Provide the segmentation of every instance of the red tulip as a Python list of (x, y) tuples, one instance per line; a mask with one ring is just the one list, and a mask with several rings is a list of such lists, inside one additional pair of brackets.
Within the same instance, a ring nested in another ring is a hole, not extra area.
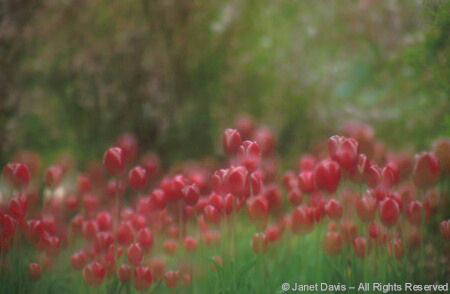
[(103, 159), (103, 163), (110, 174), (115, 175), (120, 174), (118, 173), (124, 172), (123, 171), (125, 167), (125, 161), (123, 151), (121, 148), (117, 147), (112, 147), (105, 152)]
[(136, 166), (129, 171), (128, 176), (128, 180), (130, 185), (133, 190), (138, 191), (142, 190), (147, 186), (148, 182), (148, 178), (146, 169), (140, 166)]
[(252, 195), (257, 195), (261, 192), (263, 185), (263, 178), (264, 176), (261, 171), (260, 172), (259, 170), (252, 173), (251, 174), (249, 178), (250, 178), (250, 182)]
[(178, 246), (176, 241), (174, 240), (169, 240), (171, 239), (164, 241), (163, 246), (165, 252), (169, 254), (174, 254), (177, 250)]
[(159, 158), (158, 155), (151, 153), (146, 153), (148, 154), (144, 155), (141, 161), (142, 166), (146, 169), (148, 175), (151, 180), (156, 180), (160, 174), (161, 170), (161, 163)]
[(213, 206), (217, 211), (218, 213), (222, 213), (222, 212), (224, 209), (224, 201), (222, 196), (218, 194), (213, 192), (208, 198), (208, 200), (209, 204)]
[(238, 150), (241, 144), (241, 137), (239, 132), (235, 129), (226, 129), (224, 133), (223, 140), (223, 145), (224, 149), (227, 154), (235, 154)]
[(30, 263), (29, 266), (29, 273), (30, 277), (34, 280), (39, 280), (42, 275), (42, 268), (40, 264), (36, 263)]
[(343, 246), (343, 239), (340, 233), (335, 231), (328, 231), (325, 237), (325, 248), (326, 252), (330, 255), (336, 255), (340, 253)]
[(18, 198), (16, 197), (12, 199), (11, 199), (9, 203), (9, 211), (12, 216), (20, 223), (18, 224), (22, 224), (25, 222), (25, 218), (27, 213), (27, 203), (26, 198), (22, 197)]
[(183, 193), (186, 204), (191, 205), (195, 205), (197, 202), (199, 198), (200, 194), (200, 192), (196, 184), (191, 184), (193, 185), (188, 185), (183, 188)]
[(31, 179), (31, 176), (30, 171), (28, 165), (22, 163), (18, 163), (15, 167), (13, 173), (15, 179), (16, 185), (20, 185), (20, 186), (24, 187), (28, 185)]
[(440, 167), (439, 162), (436, 156), (432, 153), (422, 153), (416, 156), (416, 160), (413, 172), (413, 181), (415, 185), (419, 188), (428, 188), (434, 186), (439, 181), (440, 175)]
[(241, 146), (239, 148), (239, 158), (242, 165), (250, 172), (251, 172), (255, 171), (258, 167), (260, 163), (261, 159), (261, 150), (259, 144), (253, 141), (248, 140), (243, 142)]
[(342, 168), (347, 171), (352, 171), (355, 167), (357, 163), (358, 157), (358, 149), (359, 143), (354, 139), (335, 135), (329, 138), (328, 143), (328, 147), (330, 158), (339, 163)]
[(83, 276), (86, 282), (87, 283), (92, 286), (96, 286), (101, 285), (106, 275), (106, 270), (102, 264), (96, 261), (95, 261), (86, 266), (83, 271)]
[(46, 185), (49, 187), (53, 188), (59, 185), (61, 182), (63, 178), (64, 172), (61, 166), (55, 165), (53, 166), (51, 166), (47, 171), (45, 177)]
[(216, 245), (221, 242), (220, 241), (221, 237), (219, 232), (217, 231), (212, 230), (208, 230), (204, 232), (203, 232), (202, 236), (205, 244), (209, 246)]
[(388, 162), (385, 167), (381, 170), (382, 180), (381, 180), (383, 187), (387, 188), (391, 188), (393, 186), (399, 181), (400, 177), (400, 172), (398, 166), (393, 162)]
[(367, 194), (361, 198), (358, 198), (356, 202), (356, 207), (359, 218), (364, 222), (370, 222), (374, 220), (376, 212), (377, 204), (377, 203), (376, 199), (369, 194)]
[(133, 229), (130, 223), (128, 222), (124, 222), (120, 224), (118, 228), (116, 237), (120, 245), (129, 245), (134, 240), (134, 236)]
[(150, 263), (152, 273), (153, 273), (155, 280), (159, 280), (163, 278), (164, 276), (166, 265), (165, 261), (163, 259), (159, 258), (153, 258)]
[(164, 209), (166, 206), (167, 200), (164, 191), (161, 189), (155, 189), (151, 194), (150, 199), (151, 203), (157, 208), (160, 209)]
[(105, 251), (114, 243), (114, 239), (113, 235), (109, 232), (99, 232), (96, 236), (94, 245), (97, 252), (98, 253)]
[(140, 265), (142, 261), (143, 257), (143, 252), (139, 244), (138, 243), (134, 243), (129, 246), (127, 251), (128, 261), (132, 264), (136, 266)]
[(326, 203), (325, 208), (325, 210), (328, 216), (329, 217), (334, 220), (338, 220), (342, 217), (343, 213), (343, 208), (341, 204), (336, 200), (335, 199), (331, 199)]
[(91, 240), (95, 239), (96, 236), (99, 230), (98, 225), (96, 220), (90, 220), (83, 223), (83, 235), (86, 239)]
[(298, 184), (301, 191), (305, 193), (311, 193), (315, 191), (316, 189), (316, 185), (314, 177), (314, 172), (312, 171), (303, 171), (305, 172), (301, 172), (298, 177)]
[(435, 154), (439, 161), (440, 166), (443, 172), (445, 172), (449, 173), (450, 171), (450, 138), (443, 138), (435, 141), (433, 145), (434, 154)]
[(86, 263), (88, 260), (88, 256), (82, 251), (75, 253), (71, 258), (71, 263), (72, 267), (76, 270), (80, 270), (83, 269), (86, 264)]
[(381, 220), (385, 226), (389, 227), (394, 225), (396, 224), (400, 214), (400, 209), (398, 203), (393, 199), (389, 197), (387, 198), (381, 202), (380, 207), (380, 214)]
[(420, 225), (422, 222), (422, 204), (418, 201), (415, 200), (410, 202), (407, 208), (407, 213), (409, 222), (413, 225)]
[(153, 281), (153, 277), (150, 268), (142, 266), (139, 266), (135, 268), (134, 281), (134, 285), (137, 290), (142, 291), (146, 290), (146, 289), (150, 288), (151, 285)]
[(195, 238), (188, 236), (184, 238), (184, 246), (185, 246), (187, 251), (191, 252), (195, 252), (197, 248), (198, 244), (198, 242)]
[(318, 188), (328, 193), (333, 193), (337, 190), (341, 177), (341, 170), (338, 163), (332, 160), (323, 160), (316, 168), (314, 172), (314, 176), (315, 182)]
[(261, 196), (255, 196), (257, 197), (252, 197), (247, 200), (247, 205), (249, 214), (252, 218), (257, 219), (264, 219), (268, 216), (269, 208), (268, 202), (266, 198)]
[(316, 163), (316, 159), (314, 156), (307, 154), (305, 155), (303, 155), (300, 160), (299, 163), (298, 167), (301, 172), (308, 171), (313, 171), (314, 168)]
[(271, 184), (265, 189), (262, 196), (267, 199), (269, 208), (272, 211), (276, 211), (281, 208), (282, 202), (282, 198), (281, 193), (277, 186), (275, 184)]
[(365, 258), (367, 254), (367, 242), (366, 238), (362, 237), (358, 237), (353, 240), (353, 246), (355, 251), (355, 255), (360, 258)]
[(112, 218), (110, 213), (106, 211), (104, 211), (97, 214), (97, 218), (96, 218), (99, 229), (105, 231), (110, 230), (112, 227)]
[(276, 141), (275, 137), (271, 131), (267, 128), (266, 127), (262, 127), (258, 129), (257, 130), (255, 136), (255, 141), (258, 143), (261, 148), (262, 155), (266, 156), (271, 154), (273, 153), (275, 149)]
[(305, 233), (310, 231), (313, 229), (314, 221), (314, 217), (306, 207), (302, 206), (298, 206), (293, 212), (291, 218), (291, 230), (295, 233)]
[(290, 191), (288, 195), (289, 202), (294, 206), (297, 206), (301, 204), (303, 200), (303, 196), (300, 190), (298, 189), (294, 189)]
[(119, 268), (117, 272), (117, 275), (119, 279), (122, 283), (126, 283), (130, 280), (131, 276), (131, 268), (130, 266), (126, 264), (122, 264)]
[(131, 134), (125, 133), (118, 138), (116, 143), (118, 147), (122, 148), (123, 154), (124, 163), (131, 163), (136, 159), (138, 151), (138, 144), (137, 140), (135, 136)]
[(249, 117), (245, 116), (242, 116), (238, 117), (235, 123), (237, 129), (244, 139), (248, 139), (253, 136), (254, 128), (255, 128), (253, 120)]
[(231, 167), (228, 171), (225, 176), (225, 182), (229, 191), (234, 194), (237, 195), (242, 195), (245, 191), (247, 183), (247, 178), (248, 172), (246, 168), (242, 166), (237, 166), (239, 167)]
[(204, 213), (206, 220), (210, 221), (208, 222), (216, 223), (216, 224), (220, 222), (220, 218), (221, 218), (219, 211), (217, 210), (215, 206), (211, 205), (207, 205), (204, 209)]
[(140, 246), (145, 250), (150, 250), (153, 245), (153, 235), (151, 230), (147, 228), (143, 228), (138, 231), (137, 239), (139, 243)]
[(350, 243), (357, 237), (358, 233), (358, 228), (355, 223), (351, 220), (347, 219), (348, 220), (344, 220), (341, 224), (341, 232), (345, 241), (349, 243)]
[(228, 215), (230, 215), (233, 211), (235, 209), (236, 203), (235, 197), (231, 194), (230, 193), (226, 195), (224, 199), (224, 205), (225, 213)]
[(381, 235), (381, 231), (380, 226), (376, 223), (371, 223), (368, 228), (369, 232), (369, 236), (373, 239), (377, 240), (379, 239)]
[(282, 232), (279, 227), (278, 225), (274, 225), (268, 227), (265, 232), (266, 238), (268, 242), (274, 242), (280, 239)]
[(31, 176), (30, 171), (27, 164), (13, 162), (8, 164), (4, 166), (3, 171), (3, 176), (7, 182), (11, 185), (19, 187), (26, 187), (29, 183), (31, 179)]
[(91, 191), (92, 185), (91, 181), (88, 176), (82, 175), (81, 174), (78, 178), (78, 184), (77, 182), (78, 192), (81, 194), (83, 194)]
[(179, 278), (179, 272), (177, 271), (169, 271), (164, 274), (164, 277), (167, 288), (176, 288), (178, 284)]
[(183, 283), (185, 287), (189, 287), (192, 283), (192, 274), (191, 272), (187, 272), (182, 274)]

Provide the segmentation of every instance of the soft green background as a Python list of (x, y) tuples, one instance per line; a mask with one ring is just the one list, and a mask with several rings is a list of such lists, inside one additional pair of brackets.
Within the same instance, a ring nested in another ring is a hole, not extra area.
[(230, 126), (237, 114), (248, 113), (273, 128), (279, 134), (279, 151), (286, 155), (297, 155), (319, 138), (323, 138), (336, 131), (339, 125), (349, 119), (364, 121), (374, 125), (378, 136), (393, 146), (424, 149), (438, 136), (450, 136), (450, 52), (449, 48), (450, 2), (437, 0), (423, 1), (372, 1), (236, 0), (232, 1), (202, 0), (109, 1), (104, 0), (50, 1), (17, 1), (6, 0), (0, 9), (0, 162), (4, 163), (20, 148), (34, 149), (44, 154), (47, 161), (64, 152), (73, 154), (83, 161), (101, 156), (102, 152), (121, 132), (130, 131), (137, 135), (144, 149), (156, 150), (162, 155), (165, 163), (217, 153), (219, 138), (224, 127)]

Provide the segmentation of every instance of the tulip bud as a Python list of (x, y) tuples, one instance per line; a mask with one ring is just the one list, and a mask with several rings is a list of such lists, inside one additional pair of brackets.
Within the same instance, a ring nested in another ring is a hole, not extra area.
[(332, 160), (323, 160), (316, 168), (314, 172), (315, 183), (319, 189), (331, 194), (332, 193), (336, 192), (338, 186), (341, 178), (341, 170), (338, 163)]
[(301, 191), (305, 193), (311, 193), (315, 191), (316, 189), (316, 185), (314, 177), (314, 173), (311, 171), (307, 171), (305, 172), (301, 172), (298, 177), (298, 184)]
[(300, 190), (298, 189), (294, 189), (290, 191), (288, 195), (289, 202), (294, 206), (297, 206), (301, 204), (303, 199), (303, 196)]
[(135, 288), (139, 291), (143, 291), (149, 288), (150, 288), (151, 285), (153, 281), (153, 277), (150, 268), (142, 266), (139, 266), (135, 268), (134, 279), (134, 284)]
[(407, 213), (409, 222), (413, 225), (420, 225), (422, 222), (422, 203), (421, 203), (418, 201), (411, 201), (408, 206), (407, 209)]
[(247, 176), (248, 172), (246, 168), (242, 166), (237, 166), (239, 167), (231, 167), (226, 175), (225, 180), (229, 191), (234, 194), (237, 195), (242, 195), (245, 191), (247, 179)]
[(36, 263), (30, 263), (29, 266), (29, 271), (30, 277), (34, 280), (39, 280), (42, 275), (42, 268), (40, 264)]
[(358, 237), (353, 240), (353, 246), (355, 251), (355, 255), (359, 258), (365, 258), (367, 254), (367, 242), (366, 238), (362, 237)]
[(434, 154), (430, 153), (422, 153), (416, 156), (416, 160), (413, 172), (413, 181), (415, 185), (419, 188), (428, 188), (434, 186), (439, 181), (440, 175), (440, 169), (439, 162), (437, 158)]
[(146, 228), (143, 228), (138, 231), (137, 239), (139, 243), (140, 246), (145, 250), (150, 250), (153, 245), (153, 235), (150, 229)]
[(396, 224), (400, 214), (400, 209), (398, 203), (393, 199), (389, 197), (387, 198), (381, 202), (380, 207), (380, 214), (381, 220), (385, 226), (389, 227), (394, 225)]
[(177, 242), (174, 240), (169, 240), (171, 239), (164, 241), (163, 246), (165, 252), (169, 254), (173, 254), (177, 251), (178, 247)]
[(147, 174), (146, 169), (140, 166), (136, 166), (129, 171), (128, 176), (128, 180), (130, 185), (133, 190), (138, 191), (143, 189), (147, 186), (148, 182), (148, 178)]
[(340, 233), (335, 231), (328, 231), (325, 237), (325, 249), (327, 253), (328, 254), (334, 256), (334, 255), (338, 255), (340, 253), (344, 243), (342, 237)]
[(183, 193), (186, 204), (191, 205), (195, 205), (197, 202), (199, 198), (200, 193), (198, 188), (196, 184), (191, 184), (193, 185), (188, 185), (183, 188)]
[(179, 272), (177, 271), (169, 271), (164, 274), (164, 276), (165, 282), (167, 287), (173, 289), (177, 287), (179, 279)]
[(103, 163), (110, 174), (115, 175), (119, 174), (120, 173), (124, 170), (125, 166), (124, 155), (122, 149), (118, 147), (112, 147), (105, 152), (103, 159)]
[(126, 133), (122, 135), (117, 139), (116, 145), (122, 149), (123, 153), (123, 157), (124, 163), (131, 163), (136, 159), (138, 151), (138, 144), (137, 140), (135, 136), (131, 134)]
[(359, 199), (358, 197), (356, 204), (357, 212), (360, 219), (364, 222), (372, 222), (375, 217), (377, 205), (377, 203), (376, 199), (369, 194), (368, 194)]
[(122, 283), (126, 283), (130, 280), (131, 276), (131, 268), (130, 266), (126, 264), (122, 264), (119, 268), (117, 274), (117, 275), (119, 279)]
[(127, 254), (128, 256), (128, 261), (132, 264), (136, 266), (140, 265), (142, 261), (143, 257), (143, 253), (141, 248), (139, 244), (137, 243), (133, 243), (135, 244), (131, 244), (128, 248)]
[(106, 270), (104, 266), (100, 263), (96, 261), (95, 261), (86, 266), (83, 271), (83, 276), (87, 284), (91, 285), (92, 286), (96, 286), (101, 285), (106, 275)]
[(343, 208), (341, 204), (336, 200), (334, 199), (330, 199), (326, 204), (325, 206), (325, 210), (328, 216), (329, 217), (334, 220), (339, 220), (342, 216), (343, 212)]
[(47, 170), (45, 177), (46, 185), (49, 187), (54, 188), (60, 184), (63, 178), (64, 173), (63, 170), (60, 166), (56, 165), (52, 166)]
[(275, 149), (276, 141), (274, 134), (267, 128), (266, 127), (262, 127), (257, 130), (255, 136), (255, 140), (259, 145), (261, 148), (262, 155), (266, 156), (271, 154), (273, 153)]
[(218, 210), (212, 205), (207, 205), (204, 209), (204, 214), (207, 221), (214, 223), (219, 223), (220, 219), (220, 214)]
[(342, 168), (347, 171), (352, 171), (355, 167), (357, 163), (358, 159), (358, 143), (355, 139), (351, 138), (347, 138), (335, 135), (329, 138), (328, 143), (328, 148), (331, 159), (339, 163)]
[(184, 245), (187, 251), (190, 252), (195, 252), (197, 248), (198, 244), (198, 242), (195, 238), (188, 236), (184, 238)]
[(231, 155), (236, 153), (238, 151), (239, 147), (241, 144), (241, 137), (239, 132), (235, 129), (226, 129), (224, 133), (223, 140), (223, 146), (226, 153)]
[(306, 207), (302, 206), (298, 206), (293, 212), (291, 218), (291, 230), (295, 233), (306, 233), (312, 230), (313, 229), (314, 221), (314, 217), (311, 212), (312, 212), (312, 210), (308, 210)]
[(250, 217), (256, 219), (265, 220), (268, 215), (269, 210), (269, 206), (268, 202), (266, 198), (261, 196), (255, 196), (257, 197), (252, 197), (247, 200), (247, 206)]

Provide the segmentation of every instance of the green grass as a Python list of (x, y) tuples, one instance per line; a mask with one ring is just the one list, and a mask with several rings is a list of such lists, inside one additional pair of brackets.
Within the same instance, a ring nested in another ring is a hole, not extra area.
[[(155, 281), (153, 285), (146, 293), (282, 293), (281, 285), (287, 281), (293, 288), (295, 283), (308, 284), (323, 283), (331, 285), (341, 285), (358, 287), (359, 283), (394, 283), (402, 285), (407, 282), (421, 284), (448, 283), (446, 264), (428, 264), (433, 260), (439, 260), (439, 258), (432, 259), (429, 252), (422, 256), (420, 250), (406, 250), (405, 257), (401, 262), (389, 256), (386, 247), (373, 250), (367, 258), (361, 260), (354, 256), (352, 247), (346, 246), (341, 255), (333, 257), (326, 255), (323, 246), (323, 237), (326, 231), (326, 222), (319, 224), (314, 231), (306, 235), (295, 235), (287, 230), (281, 239), (271, 246), (265, 255), (256, 255), (251, 249), (251, 236), (259, 229), (246, 219), (241, 218), (236, 233), (236, 248), (234, 258), (231, 254), (231, 245), (230, 230), (222, 225), (222, 242), (214, 248), (202, 244), (195, 254), (186, 253), (181, 246), (175, 256), (167, 256), (167, 269), (179, 269), (180, 264), (190, 264), (194, 266), (194, 276), (192, 285), (186, 287), (180, 282), (177, 289), (167, 289), (165, 284)], [(52, 268), (44, 273), (39, 281), (30, 281), (27, 270), (28, 263), (34, 259), (32, 249), (26, 246), (12, 251), (6, 257), (8, 264), (0, 273), (0, 293), (138, 293), (131, 285), (119, 286), (117, 280), (109, 278), (99, 287), (93, 288), (86, 285), (81, 274), (70, 267), (70, 255), (79, 249), (79, 243), (63, 250)], [(440, 236), (427, 236), (427, 240), (434, 240), (440, 255), (445, 250), (445, 244), (439, 245)], [(211, 257), (220, 255), (224, 261), (223, 267), (216, 263)], [(160, 245), (158, 241), (151, 255), (158, 255)], [(348, 290), (349, 293), (356, 293), (356, 290)], [(334, 293), (334, 291), (325, 291), (325, 293)], [(375, 291), (366, 293), (381, 293)]]

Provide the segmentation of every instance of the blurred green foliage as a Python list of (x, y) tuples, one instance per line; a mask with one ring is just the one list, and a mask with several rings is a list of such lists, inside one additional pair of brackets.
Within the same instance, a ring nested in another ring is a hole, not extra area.
[(279, 136), (279, 151), (288, 156), (296, 155), (317, 140), (337, 131), (340, 124), (348, 120), (360, 120), (372, 124), (383, 140), (400, 147), (426, 148), (437, 136), (450, 136), (450, 80), (449, 47), (450, 2), (440, 0), (418, 1), (330, 1), (254, 0), (236, 1), (173, 0), (109, 1), (104, 0), (32, 1), (6, 0), (0, 9), (0, 153), (0, 163), (7, 161), (19, 148), (36, 149), (49, 159), (59, 153), (70, 152), (83, 161), (99, 157), (106, 146), (110, 145), (121, 132), (130, 131), (137, 135), (143, 148), (158, 151), (168, 163), (182, 159), (202, 157), (216, 152), (222, 128), (231, 125), (237, 114), (248, 113), (276, 130)]

